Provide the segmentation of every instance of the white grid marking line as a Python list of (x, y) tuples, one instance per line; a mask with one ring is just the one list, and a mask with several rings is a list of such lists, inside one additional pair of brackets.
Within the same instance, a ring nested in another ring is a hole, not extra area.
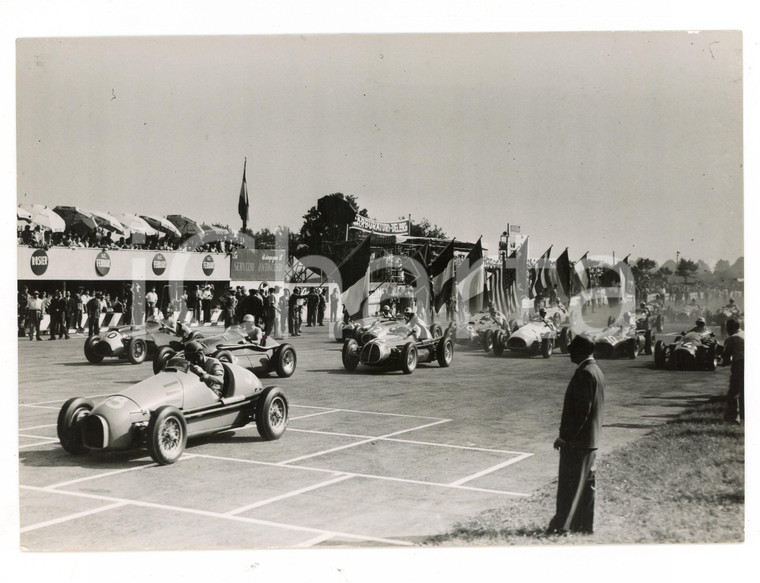
[(45, 445), (58, 443), (60, 441), (57, 439), (49, 439), (45, 438), (48, 440), (30, 444), (28, 444), (19, 446), (19, 450), (25, 448)]
[(48, 425), (43, 425), (35, 426), (31, 427), (19, 428), (19, 431), (29, 431), (38, 429), (43, 428), (55, 427), (58, 425), (56, 424), (46, 424)]
[(296, 417), (289, 417), (289, 420), (295, 420), (313, 417), (338, 412), (337, 410), (326, 410), (328, 411), (323, 411), (316, 413), (309, 414)]
[(230, 516), (215, 512), (149, 502), (75, 492), (30, 486), (20, 485), (20, 489), (39, 491), (84, 498), (88, 498), (116, 502), (122, 502), (136, 506), (190, 514), (265, 526), (280, 528), (295, 531), (315, 533), (321, 535), (328, 534), (332, 537), (347, 538), (404, 546), (415, 546), (411, 542), (400, 540), (354, 534), (275, 522), (238, 516)]
[(434, 422), (412, 428), (401, 430), (381, 436), (373, 437), (349, 444), (347, 444), (326, 450), (309, 454), (281, 462), (279, 465), (285, 465), (301, 460), (319, 456), (345, 449), (369, 443), (374, 440), (419, 430), (425, 428), (447, 422), (449, 420), (439, 420)]
[(263, 500), (226, 512), (225, 515), (236, 515), (252, 509), (295, 496), (352, 478), (352, 476), (346, 475), (341, 475), (336, 478), (315, 484), (277, 496)]
[(157, 466), (155, 463), (147, 463), (141, 465), (103, 473), (76, 479), (51, 485), (44, 487), (47, 489), (56, 489), (74, 484), (119, 474)]
[(325, 533), (318, 536), (298, 544), (294, 545), (293, 549), (294, 548), (309, 548), (315, 545), (330, 539), (335, 536), (329, 533)]
[(47, 440), (54, 439), (50, 436), (43, 436), (30, 434), (22, 433), (18, 433), (19, 437), (31, 438), (43, 440)]
[(369, 435), (352, 434), (324, 431), (299, 429), (288, 427), (287, 430), (289, 431), (307, 433), (326, 435), (355, 438), (364, 439), (373, 438)]
[(28, 526), (20, 529), (20, 533), (23, 533), (77, 519), (86, 516), (110, 510), (115, 508), (122, 507), (128, 504), (127, 502), (117, 502), (112, 504), (58, 518)]
[(533, 454), (526, 453), (486, 469), (482, 471), (463, 478), (459, 480), (455, 481), (450, 484), (452, 486), (459, 486), (467, 482), (483, 476), (510, 465), (532, 456)]
[(414, 418), (421, 419), (426, 419), (444, 421), (451, 421), (451, 419), (446, 419), (434, 417), (404, 414), (391, 413), (360, 410), (355, 410), (327, 407), (300, 405), (291, 405), (291, 408), (328, 409), (332, 411), (343, 412), (368, 414), (373, 415)]
[[(409, 479), (344, 471), (339, 472), (347, 476), (390, 481), (420, 485), (475, 491), (504, 495), (508, 495), (524, 497), (530, 496), (530, 494), (465, 486), (452, 486), (448, 484)], [(199, 458), (206, 458), (216, 460), (284, 468), (291, 469), (326, 473), (334, 475), (338, 470), (331, 469), (297, 465), (282, 465), (281, 463), (269, 462), (265, 462), (203, 454), (194, 454)]]

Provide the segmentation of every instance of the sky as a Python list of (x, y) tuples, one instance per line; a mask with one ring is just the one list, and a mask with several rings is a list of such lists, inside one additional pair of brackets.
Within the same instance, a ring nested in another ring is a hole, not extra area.
[(205, 221), (241, 226), (236, 207), (246, 157), (252, 228), (300, 227), (303, 214), (323, 195), (336, 192), (353, 195), (377, 220), (428, 219), (459, 240), (473, 241), (482, 236), (492, 254), (508, 222), (530, 235), (530, 255), (537, 257), (551, 244), (555, 257), (567, 246), (572, 260), (586, 252), (651, 257), (661, 262), (676, 256), (714, 261), (743, 256), (742, 169), (742, 57), (740, 32), (552, 33), (385, 35), (293, 35), (281, 36), (23, 39), (17, 42), (17, 200), (141, 214), (183, 214)]

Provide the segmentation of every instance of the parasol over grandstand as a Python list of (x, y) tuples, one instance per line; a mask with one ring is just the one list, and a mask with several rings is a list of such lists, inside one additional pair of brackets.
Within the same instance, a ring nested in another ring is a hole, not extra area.
[(164, 218), (147, 215), (139, 215), (146, 223), (158, 231), (174, 237), (180, 238), (182, 234), (173, 223)]
[(180, 232), (183, 236), (201, 235), (204, 231), (201, 223), (190, 218), (180, 215), (167, 215), (166, 219), (172, 223)]
[(159, 232), (155, 229), (142, 218), (136, 215), (127, 213), (121, 213), (114, 216), (122, 225), (128, 229), (130, 233), (142, 233), (148, 236), (154, 236)]
[(97, 229), (97, 222), (91, 213), (80, 208), (72, 206), (56, 206), (53, 210), (63, 218), (67, 229), (75, 233), (85, 236)]

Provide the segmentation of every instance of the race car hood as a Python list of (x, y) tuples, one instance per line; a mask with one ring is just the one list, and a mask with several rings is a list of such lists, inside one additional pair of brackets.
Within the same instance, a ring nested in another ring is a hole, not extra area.
[(528, 323), (519, 328), (510, 335), (510, 338), (518, 338), (524, 340), (528, 345), (533, 342), (539, 340), (544, 337), (548, 337), (555, 336), (551, 328), (542, 322), (528, 322)]

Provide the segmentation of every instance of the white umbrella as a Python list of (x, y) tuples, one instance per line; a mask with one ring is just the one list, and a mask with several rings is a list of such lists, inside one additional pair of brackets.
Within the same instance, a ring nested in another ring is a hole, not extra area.
[(115, 215), (115, 218), (125, 227), (131, 232), (136, 232), (143, 233), (148, 236), (153, 236), (157, 235), (157, 231), (152, 227), (143, 219), (136, 215), (125, 213)]
[(164, 218), (147, 215), (140, 215), (140, 217), (146, 221), (150, 226), (162, 232), (179, 238), (182, 236), (181, 232), (177, 229), (173, 223)]
[(91, 209), (90, 213), (93, 217), (98, 225), (99, 226), (107, 230), (118, 233), (122, 235), (126, 235), (126, 228), (114, 217), (108, 213), (100, 211), (92, 211)]
[(26, 210), (19, 206), (18, 208), (17, 206), (17, 219), (20, 221), (30, 222), (32, 218), (32, 213), (27, 210)]
[(23, 204), (19, 208), (31, 214), (30, 222), (55, 232), (63, 232), (66, 228), (66, 224), (63, 218), (51, 209), (45, 206), (37, 204)]

